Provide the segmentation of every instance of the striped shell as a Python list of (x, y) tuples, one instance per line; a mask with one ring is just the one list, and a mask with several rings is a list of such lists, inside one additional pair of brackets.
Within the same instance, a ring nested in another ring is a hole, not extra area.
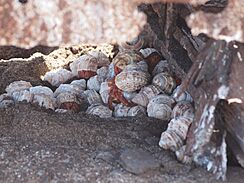
[(147, 108), (147, 112), (149, 117), (153, 117), (159, 119), (166, 120), (166, 121), (170, 120), (172, 111), (171, 106), (173, 105), (174, 101), (172, 98), (166, 95), (160, 95), (153, 97), (149, 102)]
[(97, 71), (97, 75), (102, 81), (106, 81), (105, 80), (107, 77), (109, 69), (108, 66), (106, 66), (99, 68)]
[(124, 98), (130, 101), (138, 94), (135, 92), (127, 92), (123, 91), (123, 94)]
[(32, 103), (37, 103), (38, 105), (47, 109), (51, 109), (54, 110), (56, 106), (56, 98), (55, 100), (54, 95), (51, 89), (47, 87), (41, 86), (34, 86), (36, 87), (31, 87), (29, 90), (32, 95), (33, 93), (33, 99)]
[(74, 85), (75, 87), (79, 88), (80, 91), (84, 91), (86, 88), (86, 80), (85, 79), (82, 79), (78, 80), (73, 80), (70, 84), (70, 85)]
[(193, 107), (191, 103), (186, 101), (182, 101), (180, 102), (179, 102), (174, 106), (172, 114), (172, 118), (176, 118), (182, 116), (192, 119), (194, 118), (194, 111)]
[(85, 92), (84, 90), (84, 95), (85, 95), (87, 100), (90, 105), (95, 104), (101, 104), (103, 103), (101, 98), (99, 94), (94, 90), (86, 90)]
[(186, 164), (190, 164), (192, 162), (192, 158), (186, 155), (185, 153), (186, 145), (184, 145), (181, 147), (176, 151), (175, 150), (175, 154), (178, 160), (183, 163)]
[(160, 143), (159, 141), (159, 146), (165, 149), (169, 149), (175, 152), (177, 150), (181, 147), (182, 147), (187, 134), (188, 130), (189, 127), (192, 122), (192, 119), (181, 116), (177, 118), (174, 118), (169, 122), (167, 130), (161, 134)]
[(110, 64), (110, 60), (109, 59), (103, 52), (95, 50), (88, 52), (88, 54), (96, 58), (98, 62), (98, 67), (108, 66)]
[(56, 107), (56, 102), (55, 98), (52, 97), (47, 95), (41, 94), (35, 94), (33, 98), (33, 101), (31, 101), (35, 104), (36, 103), (41, 107), (43, 107), (47, 109), (52, 109), (53, 111)]
[(130, 109), (131, 108), (123, 105), (123, 104), (119, 104), (115, 106), (114, 109), (113, 116), (116, 117), (127, 117), (128, 116), (128, 112)]
[(27, 101), (25, 102), (29, 103), (33, 101), (34, 94), (30, 93), (30, 91), (28, 90), (23, 90), (19, 91), (15, 91), (12, 95), (13, 99), (15, 102), (18, 102)]
[(159, 52), (155, 49), (153, 48), (144, 48), (146, 49), (141, 49), (140, 52), (143, 56), (144, 58), (148, 57), (151, 53), (157, 52), (157, 53)]
[(54, 95), (54, 97), (57, 97), (59, 94), (64, 93), (70, 93), (78, 95), (82, 92), (81, 91), (79, 87), (80, 86), (68, 84), (62, 84), (55, 90)]
[(109, 94), (110, 90), (110, 88), (108, 84), (108, 82), (105, 82), (101, 83), (101, 86), (99, 92), (103, 102), (106, 104), (108, 103)]
[(143, 60), (143, 58), (140, 52), (139, 52), (132, 50), (125, 50), (120, 52), (114, 57), (114, 59), (112, 61), (113, 64), (122, 70), (128, 65), (131, 64), (138, 62), (142, 60)]
[(101, 118), (108, 118), (112, 117), (112, 111), (107, 107), (101, 104), (94, 104), (90, 106), (89, 106), (86, 112), (88, 114), (90, 114), (98, 116)]
[(56, 100), (58, 108), (64, 103), (68, 102), (71, 103), (75, 103), (79, 105), (80, 103), (81, 105), (81, 101), (79, 100), (77, 95), (73, 93), (69, 93), (67, 92), (65, 93), (61, 93), (57, 95)]
[(98, 60), (94, 57), (92, 55), (86, 54), (87, 55), (83, 55), (76, 60), (70, 64), (70, 68), (74, 76), (78, 76), (80, 78), (87, 79), (91, 77), (92, 76), (96, 75), (96, 72), (98, 68)]
[(128, 116), (134, 117), (135, 116), (142, 116), (146, 115), (146, 109), (142, 106), (133, 106), (135, 107), (131, 107), (128, 112)]
[(142, 47), (144, 43), (144, 40), (140, 37), (139, 36), (135, 38), (131, 41), (123, 43), (121, 43), (121, 47), (118, 49), (123, 50), (128, 50), (126, 49), (133, 50), (140, 50)]
[(135, 95), (135, 96), (132, 100), (133, 103), (138, 104), (145, 107), (148, 105), (150, 99), (155, 96), (159, 94), (160, 92), (160, 90), (156, 87), (153, 85), (149, 85), (147, 86), (146, 86), (142, 88), (141, 89), (139, 93)]
[(140, 106), (129, 107), (125, 106), (122, 104), (117, 104), (114, 109), (113, 116), (116, 117), (130, 117), (146, 115), (146, 109), (144, 107)]
[(72, 78), (73, 76), (72, 72), (69, 71), (65, 69), (60, 68), (62, 69), (53, 70), (46, 73), (43, 78), (44, 81), (48, 81), (52, 86), (56, 86), (57, 87), (61, 84), (66, 82)]
[(5, 91), (10, 95), (12, 95), (13, 92), (14, 94), (14, 92), (28, 89), (33, 86), (30, 84), (32, 83), (24, 81), (20, 80), (22, 81), (15, 81), (11, 83), (6, 87)]
[(171, 70), (173, 69), (171, 69), (169, 64), (167, 60), (161, 60), (155, 67), (152, 72), (153, 77), (154, 76), (160, 73), (170, 73), (171, 75)]
[(87, 81), (87, 88), (90, 89), (94, 89), (95, 91), (99, 91), (100, 89), (101, 84), (104, 80), (97, 75), (92, 77)]
[(115, 77), (115, 83), (118, 88), (124, 91), (131, 92), (135, 91), (141, 88), (146, 85), (149, 81), (149, 77), (150, 77), (148, 73), (143, 71), (139, 69), (137, 65), (128, 65), (124, 70)]
[(14, 105), (14, 102), (11, 96), (5, 93), (5, 94), (0, 95), (0, 110), (2, 108), (6, 108), (11, 106)]
[(174, 89), (174, 90), (172, 94), (173, 98), (177, 101), (176, 102), (182, 101), (186, 101), (193, 102), (193, 100), (190, 94), (186, 91), (184, 91), (178, 98), (177, 95), (178, 91), (179, 92), (181, 85), (180, 85), (178, 86)]
[(162, 92), (169, 94), (171, 94), (173, 90), (176, 86), (176, 84), (174, 80), (169, 74), (165, 73), (160, 73), (155, 76), (154, 77), (152, 81), (152, 84), (159, 88)]

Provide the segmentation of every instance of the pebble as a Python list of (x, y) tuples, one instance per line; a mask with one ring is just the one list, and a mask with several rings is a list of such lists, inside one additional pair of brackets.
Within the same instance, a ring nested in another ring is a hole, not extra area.
[(141, 174), (153, 169), (160, 167), (160, 163), (156, 161), (152, 155), (148, 152), (145, 151), (141, 149), (127, 149), (123, 151), (120, 156), (120, 162), (121, 166), (129, 172), (133, 173), (134, 174)]

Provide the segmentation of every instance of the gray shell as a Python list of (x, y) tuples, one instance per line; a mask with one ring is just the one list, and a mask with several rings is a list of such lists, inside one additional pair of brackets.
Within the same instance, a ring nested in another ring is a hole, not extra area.
[(46, 73), (43, 78), (44, 81), (48, 81), (52, 86), (54, 86), (58, 87), (59, 85), (64, 83), (72, 78), (73, 76), (72, 72), (71, 72), (66, 69), (60, 68), (62, 69), (53, 70)]
[(160, 90), (156, 87), (153, 85), (150, 85), (146, 86), (142, 88), (141, 89), (139, 93), (135, 95), (135, 96), (132, 100), (132, 102), (145, 107), (148, 105), (150, 99), (155, 96), (159, 94), (160, 92)]
[(162, 92), (169, 94), (171, 94), (173, 90), (176, 86), (175, 80), (167, 73), (160, 73), (155, 76), (154, 77), (152, 81), (152, 84), (159, 88), (161, 91)]
[(166, 73), (164, 72), (171, 74), (171, 70), (173, 69), (171, 69), (169, 64), (167, 60), (161, 60), (155, 67), (152, 72), (153, 77), (154, 76), (160, 73)]
[(6, 87), (5, 91), (10, 95), (12, 95), (13, 92), (17, 91), (26, 90), (30, 88), (31, 87), (32, 87), (31, 83), (29, 82), (24, 81), (20, 80), (21, 81), (15, 81), (11, 83)]
[(86, 80), (85, 79), (81, 79), (79, 80), (75, 80), (70, 83), (70, 85), (73, 85), (77, 87), (77, 89), (78, 87), (80, 91), (84, 91), (86, 88)]
[(103, 103), (101, 98), (99, 94), (94, 90), (87, 90), (83, 92), (85, 93), (84, 94), (87, 100), (90, 105), (95, 104), (101, 104)]
[(172, 97), (177, 101), (175, 102), (184, 101), (193, 102), (193, 100), (190, 94), (186, 91), (185, 91), (178, 97), (176, 97), (177, 93), (180, 89), (181, 85), (177, 86), (174, 90), (172, 94)]
[(156, 96), (151, 99), (148, 104), (147, 108), (147, 112), (149, 117), (153, 117), (159, 119), (166, 120), (166, 121), (170, 120), (172, 111), (171, 106), (173, 105), (174, 101), (172, 98), (166, 95), (161, 94), (161, 95)]
[(112, 111), (107, 107), (101, 104), (94, 104), (90, 106), (89, 106), (86, 112), (88, 114), (90, 114), (98, 116), (101, 118), (108, 118), (112, 117)]
[(166, 131), (161, 134), (160, 143), (159, 141), (159, 146), (165, 149), (169, 149), (175, 152), (176, 151), (181, 147), (182, 147), (187, 135), (188, 129), (193, 120), (182, 116), (181, 116), (177, 118), (173, 118), (168, 125), (168, 127)]
[(16, 91), (12, 93), (13, 100), (16, 102), (20, 102), (25, 101), (29, 103), (31, 103), (33, 100), (33, 96), (35, 95), (29, 92), (31, 91), (27, 90), (22, 90), (20, 91)]
[(96, 76), (94, 76), (90, 78), (89, 79), (87, 82), (87, 88), (90, 89), (94, 89), (95, 91), (99, 91), (100, 89), (101, 84), (103, 81), (103, 79), (99, 77), (98, 76), (97, 74)]
[(5, 93), (5, 94), (0, 95), (0, 110), (2, 108), (6, 108), (11, 106), (14, 105), (14, 102), (11, 96)]

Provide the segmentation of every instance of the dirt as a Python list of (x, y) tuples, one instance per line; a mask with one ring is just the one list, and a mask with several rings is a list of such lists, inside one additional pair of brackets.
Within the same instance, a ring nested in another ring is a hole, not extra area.
[[(217, 182), (214, 176), (202, 168), (191, 165), (184, 165), (178, 162), (172, 152), (163, 150), (158, 145), (161, 132), (165, 130), (167, 124), (163, 121), (145, 117), (115, 119), (115, 118), (104, 119), (86, 114), (82, 111), (79, 113), (68, 113), (62, 114), (58, 113), (25, 103), (21, 103), (6, 109), (0, 109), (0, 182), (192, 182)], [(48, 85), (39, 78), (45, 72), (56, 67), (65, 66), (73, 59), (81, 54), (88, 48), (80, 46), (75, 48), (61, 48), (46, 56), (40, 54), (36, 54), (30, 58), (26, 59), (17, 58), (9, 60), (0, 60), (0, 67), (1, 78), (0, 83), (0, 93), (3, 93), (6, 86), (11, 82), (15, 80), (24, 80), (29, 81), (34, 85)], [(120, 154), (127, 149), (139, 149), (151, 154), (155, 160), (159, 162), (160, 166), (154, 169), (138, 175), (130, 173), (121, 166)], [(244, 170), (239, 167), (228, 167), (227, 178), (226, 182), (243, 182), (244, 176)], [(110, 47), (107, 51), (112, 56), (112, 48)]]

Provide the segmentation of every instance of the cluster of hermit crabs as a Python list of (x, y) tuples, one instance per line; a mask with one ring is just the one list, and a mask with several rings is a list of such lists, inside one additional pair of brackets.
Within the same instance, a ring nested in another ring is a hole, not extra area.
[[(70, 70), (62, 68), (48, 72), (42, 78), (57, 88), (54, 92), (49, 88), (45, 86), (32, 86), (31, 83), (24, 81), (16, 81), (7, 86), (5, 94), (0, 95), (0, 108), (6, 107), (17, 102), (25, 101), (31, 103), (36, 103), (40, 106), (60, 112), (65, 112), (70, 111), (79, 112), (83, 103), (90, 103), (85, 113), (96, 115), (102, 118), (115, 117), (121, 117), (145, 115), (170, 122), (166, 131), (162, 133), (159, 145), (165, 149), (169, 149), (176, 152), (177, 158), (186, 163), (190, 161), (187, 157), (183, 156), (184, 146), (184, 142), (189, 127), (193, 120), (194, 114), (191, 96), (186, 92), (176, 98), (175, 95), (180, 87), (180, 80), (174, 73), (169, 63), (161, 57), (160, 53), (156, 50), (152, 48), (146, 48), (138, 51), (129, 49), (120, 50), (116, 56), (111, 61), (107, 56), (100, 51), (91, 51), (81, 56), (69, 65)], [(75, 80), (71, 79), (78, 78)]]

